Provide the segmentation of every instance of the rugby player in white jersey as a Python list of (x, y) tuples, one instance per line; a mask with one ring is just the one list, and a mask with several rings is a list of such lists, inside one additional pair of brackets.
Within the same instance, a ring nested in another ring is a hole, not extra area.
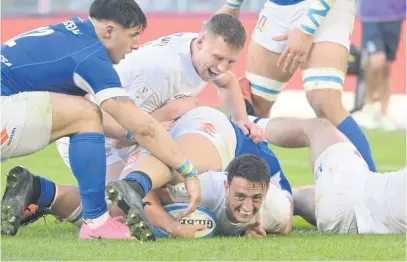
[[(238, 236), (244, 234), (249, 237), (263, 237), (269, 234), (286, 234), (291, 230), (293, 213), (292, 206), (291, 189), (282, 187), (282, 183), (276, 179), (277, 174), (271, 174), (270, 180), (270, 167), (275, 168), (269, 165), (262, 154), (247, 154), (236, 157), (228, 166), (225, 172), (210, 171), (199, 175), (202, 195), (200, 206), (212, 211), (215, 215), (216, 227), (216, 235), (227, 236)], [(173, 203), (187, 203), (190, 199), (183, 183), (172, 186), (167, 184), (167, 188), (158, 189), (150, 193), (145, 200), (152, 203), (144, 209), (154, 225), (174, 237), (193, 237), (197, 231), (205, 229), (204, 225), (186, 225), (175, 219), (164, 209), (162, 205)]]
[[(355, 19), (355, 0), (266, 0), (263, 8), (259, 15), (258, 22), (254, 29), (248, 51), (246, 69), (246, 77), (240, 80), (241, 86), (245, 94), (245, 98), (252, 101), (254, 109), (254, 115), (261, 117), (269, 117), (271, 107), (286, 84), (297, 70), (299, 66), (303, 69), (302, 73), (303, 85), (307, 98), (317, 117), (322, 117), (327, 119), (341, 131), (356, 147), (368, 164), (371, 171), (376, 171), (369, 144), (363, 132), (344, 106), (341, 98), (345, 77), (347, 71), (350, 41)], [(230, 13), (239, 17), (242, 0), (227, 0), (225, 6), (217, 13)]]
[(406, 185), (407, 169), (381, 174), (370, 171), (367, 164), (363, 159), (353, 144), (327, 120), (320, 118), (311, 119), (283, 118), (275, 118), (273, 119), (262, 119), (257, 122), (267, 132), (267, 140), (274, 145), (290, 148), (310, 147), (311, 160), (315, 181), (315, 215), (318, 230), (323, 232), (346, 233), (375, 233), (379, 234), (394, 233), (406, 233)]

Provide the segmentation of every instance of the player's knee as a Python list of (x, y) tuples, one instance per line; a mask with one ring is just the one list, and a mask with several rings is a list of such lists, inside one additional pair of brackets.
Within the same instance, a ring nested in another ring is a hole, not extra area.
[(372, 74), (383, 76), (386, 74), (387, 68), (387, 63), (386, 56), (383, 52), (379, 52), (379, 53), (374, 54), (369, 57), (368, 63), (367, 68), (368, 66), (368, 72)]
[(329, 132), (330, 129), (335, 129), (335, 128), (331, 122), (325, 118), (320, 118), (322, 117), (318, 118), (315, 118), (308, 120), (308, 123), (305, 130), (309, 137), (313, 137), (314, 135), (325, 134), (325, 132)]
[(324, 118), (331, 120), (336, 118), (336, 114), (341, 116), (348, 113), (344, 106), (342, 102), (340, 93), (336, 96), (334, 96), (328, 92), (323, 91), (319, 90), (317, 91), (313, 91), (307, 92), (307, 98), (317, 117)]

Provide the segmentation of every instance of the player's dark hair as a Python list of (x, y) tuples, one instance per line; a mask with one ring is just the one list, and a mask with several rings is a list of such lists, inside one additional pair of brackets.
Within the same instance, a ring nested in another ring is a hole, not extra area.
[(147, 19), (144, 13), (136, 2), (135, 0), (94, 0), (90, 7), (89, 12), (90, 17), (97, 20), (103, 20), (112, 21), (118, 24), (127, 29), (132, 27), (139, 26), (142, 32), (147, 26)]
[(202, 30), (203, 34), (207, 32), (217, 36), (221, 36), (223, 38), (224, 42), (236, 49), (241, 49), (244, 47), (246, 39), (246, 34), (245, 29), (239, 19), (229, 14), (216, 14), (209, 19), (205, 24)]
[(228, 182), (229, 186), (232, 182), (233, 178), (237, 177), (241, 177), (255, 184), (259, 183), (264, 186), (268, 186), (270, 182), (270, 171), (269, 167), (265, 161), (258, 157), (254, 155), (250, 154), (245, 154), (247, 155), (242, 155), (232, 160), (226, 169)]

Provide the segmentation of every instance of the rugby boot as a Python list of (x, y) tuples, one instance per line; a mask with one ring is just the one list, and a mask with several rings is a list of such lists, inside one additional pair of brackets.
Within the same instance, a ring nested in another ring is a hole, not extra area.
[(32, 199), (33, 191), (33, 183), (34, 175), (26, 169), (20, 166), (16, 166), (9, 171), (7, 175), (7, 179), (5, 192), (2, 199), (1, 206), (1, 235), (12, 235), (12, 236), (16, 234), (20, 225), (20, 218), (23, 214), (25, 210), (29, 205)]
[(108, 184), (106, 188), (106, 198), (110, 200), (126, 213), (126, 217), (125, 224), (129, 227), (132, 236), (136, 237), (139, 241), (143, 242), (150, 241), (155, 241), (156, 237), (154, 233), (154, 228), (153, 226), (145, 214), (144, 209), (144, 204), (140, 195), (135, 192), (129, 185), (126, 181), (118, 180), (120, 181), (113, 181)]
[(20, 226), (26, 226), (35, 222), (39, 219), (43, 217), (45, 222), (46, 222), (45, 217), (49, 214), (51, 214), (49, 210), (50, 209), (43, 209), (39, 208), (39, 206), (35, 204), (31, 204), (24, 210), (23, 214), (20, 217)]

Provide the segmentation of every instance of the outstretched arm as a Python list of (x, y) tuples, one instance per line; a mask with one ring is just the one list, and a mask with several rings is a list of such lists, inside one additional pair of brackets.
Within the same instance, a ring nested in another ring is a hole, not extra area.
[[(151, 205), (146, 206), (145, 210), (146, 214), (154, 226), (155, 226), (163, 230), (173, 237), (193, 238), (195, 232), (206, 229), (204, 225), (186, 225), (181, 223), (172, 217), (164, 208), (158, 196), (161, 195), (166, 194), (166, 189), (158, 189), (148, 193), (144, 200), (150, 202)], [(166, 199), (170, 199), (167, 193)]]

